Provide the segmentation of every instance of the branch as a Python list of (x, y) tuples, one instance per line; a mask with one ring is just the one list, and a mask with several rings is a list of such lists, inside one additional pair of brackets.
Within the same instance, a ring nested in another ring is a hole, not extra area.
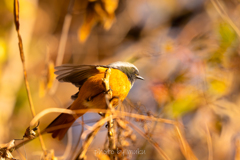
[[(19, 17), (19, 4), (18, 0), (14, 0), (14, 20), (16, 28), (16, 29), (18, 36), (19, 44), (18, 42), (19, 47), (20, 55), (23, 67), (24, 79), (25, 84), (27, 92), (29, 102), (33, 118), (36, 114), (34, 108), (32, 99), (30, 91), (30, 89), (27, 77), (27, 73), (25, 63), (24, 53), (23, 49), (23, 45), (22, 40), (19, 29), (20, 28)], [(46, 148), (42, 138), (40, 128), (38, 128), (39, 138), (44, 155), (47, 155)]]
[[(110, 117), (110, 120), (108, 122), (108, 131), (109, 147), (110, 151), (114, 151), (116, 149), (115, 134), (113, 116), (114, 109), (112, 103), (112, 93), (109, 82), (110, 77), (111, 73), (111, 69), (109, 68), (107, 69), (106, 69), (103, 81), (105, 88), (105, 97), (107, 105), (110, 111), (105, 114), (105, 117)], [(110, 154), (110, 158), (111, 160), (114, 159), (115, 154)]]

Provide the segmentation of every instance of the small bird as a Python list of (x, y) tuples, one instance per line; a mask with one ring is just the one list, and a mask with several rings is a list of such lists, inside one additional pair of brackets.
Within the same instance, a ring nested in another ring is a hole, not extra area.
[[(119, 62), (121, 61), (106, 65), (76, 65), (64, 64), (60, 66), (55, 67), (55, 74), (58, 75), (57, 78), (60, 82), (70, 82), (80, 89), (76, 94), (75, 94), (70, 97), (75, 101), (67, 108), (72, 110), (87, 109), (106, 109), (107, 105), (106, 104), (105, 95), (106, 89), (103, 84), (103, 80), (105, 73), (106, 69), (111, 68), (111, 73), (109, 79), (109, 85), (112, 92), (112, 97), (118, 97), (115, 99), (113, 99), (113, 105), (115, 108), (118, 104), (119, 98), (122, 102), (125, 99), (134, 83), (136, 79), (144, 80), (139, 74), (137, 67), (130, 63), (126, 62)], [(52, 134), (53, 139), (57, 137), (60, 141), (77, 118), (73, 116), (73, 115), (62, 113), (45, 129), (47, 129), (61, 125), (68, 124), (68, 127), (47, 132)], [(80, 113), (82, 114), (77, 114), (77, 117), (81, 116), (85, 113)]]

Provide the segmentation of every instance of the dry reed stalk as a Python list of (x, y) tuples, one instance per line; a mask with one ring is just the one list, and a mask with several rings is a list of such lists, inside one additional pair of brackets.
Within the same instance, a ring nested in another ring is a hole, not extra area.
[[(14, 20), (18, 37), (19, 43), (18, 42), (19, 47), (20, 55), (22, 63), (24, 76), (24, 80), (27, 92), (29, 103), (33, 118), (36, 115), (32, 99), (29, 85), (27, 77), (27, 73), (25, 63), (25, 59), (24, 55), (22, 39), (20, 33), (19, 28), (20, 30), (19, 15), (19, 2), (18, 0), (14, 0)], [(47, 155), (46, 148), (42, 137), (40, 133), (41, 133), (39, 126), (37, 129), (38, 129), (39, 138), (41, 145), (43, 151), (45, 156)]]

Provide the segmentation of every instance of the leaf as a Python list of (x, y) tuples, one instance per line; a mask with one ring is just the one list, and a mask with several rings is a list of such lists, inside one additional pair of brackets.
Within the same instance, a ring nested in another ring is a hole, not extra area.
[(101, 23), (104, 27), (105, 30), (109, 30), (111, 27), (115, 19), (115, 13), (114, 13), (118, 6), (118, 0), (106, 0), (96, 1), (93, 0), (89, 1), (86, 9), (87, 11), (85, 16), (84, 21), (81, 27), (80, 27), (78, 35), (79, 35), (79, 41), (81, 42), (85, 42), (89, 35), (92, 29), (97, 23)]
[(88, 11), (86, 15), (83, 23), (79, 30), (78, 35), (80, 43), (81, 42), (85, 42), (89, 35), (91, 31), (91, 30), (96, 24), (98, 20), (96, 19), (98, 19), (95, 12), (91, 11)]
[(118, 2), (120, 1), (117, 0), (102, 0), (102, 1), (104, 4), (105, 9), (107, 12), (107, 13), (111, 15), (114, 14), (114, 13), (118, 6)]
[(219, 31), (220, 37), (221, 47), (229, 47), (232, 43), (233, 42), (235, 41), (237, 37), (235, 32), (229, 24), (225, 23), (220, 23), (219, 26)]
[(168, 102), (170, 100), (168, 88), (164, 85), (162, 84), (157, 84), (159, 85), (154, 85), (150, 88), (152, 92), (155, 99), (159, 104)]
[(191, 111), (192, 111), (198, 106), (199, 102), (200, 102), (198, 97), (196, 97), (198, 96), (194, 94), (190, 94), (175, 100), (170, 103), (166, 106), (166, 111), (170, 116), (175, 118), (178, 117), (179, 117)]
[(220, 43), (218, 48), (211, 54), (208, 60), (208, 62), (212, 63), (213, 64), (222, 64), (223, 61), (226, 55), (225, 54), (227, 51), (237, 39), (237, 36), (235, 32), (231, 27), (229, 24), (225, 23), (220, 23), (218, 27), (219, 39), (219, 43)]
[(41, 97), (45, 96), (46, 92), (51, 88), (55, 79), (54, 68), (54, 63), (51, 61), (49, 61), (46, 67), (47, 67), (47, 71), (44, 77), (41, 78), (39, 84), (39, 96)]
[(209, 84), (209, 92), (213, 94), (221, 95), (225, 93), (227, 91), (227, 87), (226, 82), (225, 82), (221, 80), (216, 79), (212, 79)]

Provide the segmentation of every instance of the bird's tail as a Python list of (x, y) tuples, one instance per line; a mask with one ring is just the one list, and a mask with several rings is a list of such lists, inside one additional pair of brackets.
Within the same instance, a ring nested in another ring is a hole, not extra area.
[[(52, 133), (52, 137), (54, 138), (58, 137), (59, 140), (63, 139), (64, 135), (66, 134), (68, 130), (72, 125), (75, 121), (76, 119), (73, 115), (69, 114), (61, 113), (63, 114), (60, 114), (55, 120), (54, 119), (52, 123), (48, 125), (46, 129), (47, 133)], [(78, 114), (77, 117), (79, 117), (83, 115), (84, 113), (80, 114)], [(68, 107), (68, 110), (70, 107), (72, 106)], [(57, 129), (54, 129), (55, 128)], [(51, 131), (48, 131), (49, 130)]]

